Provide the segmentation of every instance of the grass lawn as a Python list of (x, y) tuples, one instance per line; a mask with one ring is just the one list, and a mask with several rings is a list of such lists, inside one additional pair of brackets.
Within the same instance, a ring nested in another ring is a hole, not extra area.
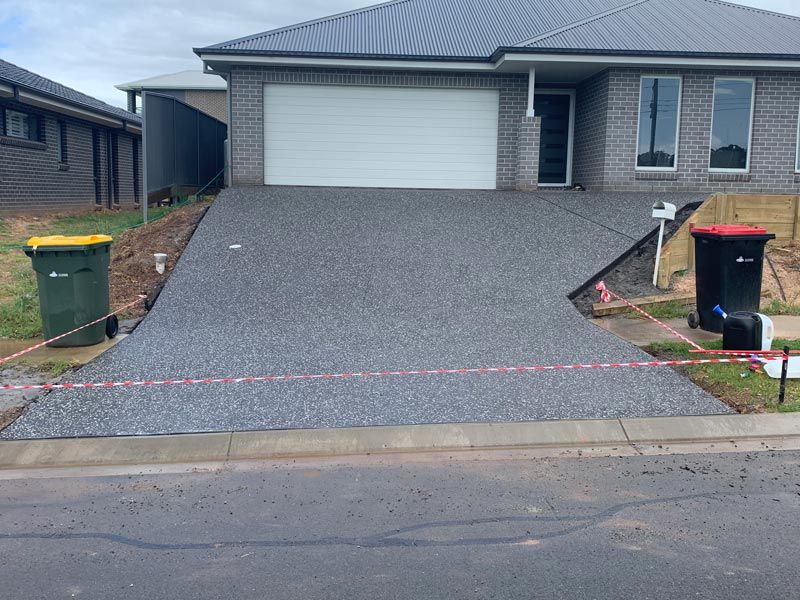
[[(778, 405), (779, 380), (768, 377), (763, 371), (753, 372), (746, 363), (733, 363), (731, 364), (700, 365), (677, 368), (694, 382), (740, 412), (800, 412), (800, 380), (788, 380), (785, 405)], [(647, 347), (646, 351), (660, 359), (671, 360), (697, 359), (704, 356), (689, 352), (690, 348), (686, 343), (669, 341), (657, 343)], [(773, 348), (779, 349), (788, 346), (793, 350), (800, 350), (800, 340), (789, 341), (780, 339), (774, 341)], [(707, 349), (721, 349), (722, 342), (706, 343)]]
[[(653, 305), (644, 309), (653, 316), (661, 320), (675, 318), (686, 318), (689, 313), (694, 309), (694, 305), (686, 305), (679, 302), (672, 301), (657, 305)], [(800, 316), (800, 305), (791, 304), (785, 303), (776, 299), (774, 299), (769, 302), (764, 304), (760, 308), (760, 312), (767, 315), (783, 315)], [(633, 310), (629, 310), (624, 313), (625, 317), (635, 319), (643, 319), (644, 317)]]
[[(73, 235), (106, 234), (113, 236), (142, 223), (141, 210), (120, 210), (116, 211), (89, 212), (84, 214), (64, 216), (10, 217), (0, 220), (0, 338), (26, 339), (40, 335), (41, 331), (36, 280), (28, 258), (20, 249), (30, 236), (45, 235)], [(171, 211), (172, 207), (150, 208), (148, 220), (156, 220)]]

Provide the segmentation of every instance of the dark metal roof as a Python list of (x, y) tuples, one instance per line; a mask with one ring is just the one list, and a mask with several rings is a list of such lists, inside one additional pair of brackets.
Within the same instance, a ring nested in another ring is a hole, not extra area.
[(389, 57), (406, 58), (487, 60), (499, 49), (515, 48), (539, 51), (550, 49), (584, 52), (605, 50), (632, 53), (800, 56), (800, 18), (713, 0), (396, 0), (389, 2), (197, 49), (197, 53)]
[(764, 55), (800, 55), (800, 18), (740, 6), (714, 0), (649, 0), (624, 10), (541, 38), (524, 46), (535, 48), (548, 48), (645, 52), (657, 52)]
[(104, 115), (124, 120), (139, 125), (141, 124), (141, 117), (124, 109), (112, 106), (99, 100), (17, 66), (4, 60), (0, 59), (0, 81), (4, 81), (31, 91), (34, 91), (80, 108)]

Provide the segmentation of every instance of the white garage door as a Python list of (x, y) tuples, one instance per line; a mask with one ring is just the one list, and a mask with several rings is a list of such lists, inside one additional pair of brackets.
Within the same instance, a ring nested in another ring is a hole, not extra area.
[(496, 188), (496, 170), (499, 94), (497, 90), (459, 90), (447, 89), (266, 84), (264, 92), (265, 129), (265, 183), (275, 185), (489, 189)]

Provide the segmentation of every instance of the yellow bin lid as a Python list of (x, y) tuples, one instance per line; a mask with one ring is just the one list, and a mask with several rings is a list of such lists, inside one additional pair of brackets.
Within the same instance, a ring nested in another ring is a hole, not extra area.
[(50, 246), (52, 247), (85, 246), (109, 242), (113, 241), (112, 236), (95, 234), (87, 236), (64, 236), (60, 235), (36, 237), (32, 237), (27, 241), (27, 245), (33, 248)]

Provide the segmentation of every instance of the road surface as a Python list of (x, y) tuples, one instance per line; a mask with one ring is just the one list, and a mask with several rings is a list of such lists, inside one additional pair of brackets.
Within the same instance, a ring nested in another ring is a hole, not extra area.
[(313, 599), (318, 598), (567, 598), (572, 599), (797, 598), (800, 539), (800, 453), (753, 454), (565, 459), (450, 459), (446, 454), (424, 462), (395, 459), (355, 459), (348, 463), (250, 464), (217, 472), (11, 480), (0, 483), (0, 597), (17, 600), (51, 598)]

